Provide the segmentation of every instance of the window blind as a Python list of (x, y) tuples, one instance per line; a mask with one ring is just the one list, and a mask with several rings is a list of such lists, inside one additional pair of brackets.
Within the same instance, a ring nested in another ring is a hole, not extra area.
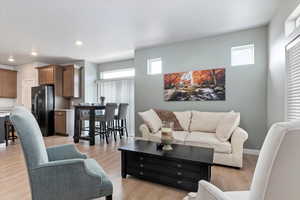
[(300, 120), (300, 38), (297, 38), (297, 39), (290, 43), (286, 48), (287, 70), (287, 120), (290, 121), (296, 120)]

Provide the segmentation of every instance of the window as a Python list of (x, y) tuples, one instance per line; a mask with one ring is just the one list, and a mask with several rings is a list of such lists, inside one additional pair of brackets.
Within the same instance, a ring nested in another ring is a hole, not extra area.
[(254, 44), (249, 44), (251, 45), (247, 45), (234, 47), (231, 48), (231, 65), (233, 66), (250, 65), (254, 64), (254, 48), (255, 48)]
[(300, 33), (300, 3), (293, 11), (286, 20), (285, 23), (285, 33), (286, 37), (288, 37), (292, 38)]
[(287, 119), (288, 121), (299, 120), (300, 118), (300, 65), (299, 59), (300, 55), (300, 37), (292, 42), (286, 47), (287, 73), (287, 105), (286, 109)]
[(156, 58), (154, 59), (148, 59), (147, 66), (147, 74), (151, 75), (160, 74), (162, 73), (162, 62), (161, 58)]
[(127, 68), (125, 69), (115, 70), (109, 71), (105, 71), (100, 73), (100, 78), (103, 79), (118, 79), (123, 78), (134, 77), (135, 75), (135, 69), (133, 68)]

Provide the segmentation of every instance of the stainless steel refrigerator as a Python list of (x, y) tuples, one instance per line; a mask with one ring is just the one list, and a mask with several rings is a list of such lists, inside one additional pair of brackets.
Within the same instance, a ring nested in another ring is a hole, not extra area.
[(32, 96), (32, 112), (36, 119), (40, 127), (43, 136), (50, 136), (54, 134), (54, 87), (49, 85), (41, 85), (43, 86), (33, 87), (32, 88), (31, 92)]

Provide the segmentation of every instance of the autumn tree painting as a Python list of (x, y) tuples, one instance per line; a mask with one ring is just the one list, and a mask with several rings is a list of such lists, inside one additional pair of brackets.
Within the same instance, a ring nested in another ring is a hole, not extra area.
[(166, 101), (206, 101), (221, 100), (225, 100), (225, 68), (221, 68), (217, 69), (203, 70), (176, 73), (164, 74), (164, 97)]

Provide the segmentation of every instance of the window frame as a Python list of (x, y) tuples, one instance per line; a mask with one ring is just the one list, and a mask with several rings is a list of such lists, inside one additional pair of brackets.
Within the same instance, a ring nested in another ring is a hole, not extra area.
[[(100, 74), (100, 80), (112, 80), (123, 79), (127, 79), (134, 78), (135, 76), (135, 68), (131, 67), (127, 68), (124, 68), (112, 70), (101, 71)], [(119, 73), (123, 71), (131, 71), (131, 70), (133, 71), (133, 75), (126, 76), (122, 76), (110, 78), (106, 78), (104, 77), (104, 73), (112, 73), (116, 72), (116, 73), (120, 72)]]
[[(255, 65), (255, 45), (254, 43), (251, 43), (249, 44), (236, 46), (232, 46), (231, 49), (230, 54), (231, 52), (231, 66), (234, 67), (242, 66)], [(233, 62), (235, 58), (234, 57), (233, 52), (236, 51), (241, 50), (245, 50), (247, 49), (252, 51), (251, 54), (251, 58), (249, 59), (250, 61), (249, 63), (239, 64), (234, 64)]]
[(288, 103), (290, 102), (288, 101), (289, 95), (289, 91), (288, 87), (289, 79), (289, 67), (288, 50), (293, 47), (293, 42), (296, 46), (297, 43), (300, 43), (300, 34), (298, 34), (298, 35), (291, 39), (289, 41), (286, 45), (285, 48), (285, 71), (284, 84), (285, 89), (284, 94), (284, 115), (285, 121), (290, 121), (289, 119), (289, 115), (288, 111), (289, 107)]
[[(163, 65), (162, 58), (160, 57), (156, 58), (153, 58), (147, 59), (147, 75), (157, 75), (162, 74)], [(159, 73), (152, 73), (153, 69), (152, 71), (152, 64), (153, 62), (157, 62), (159, 61), (161, 62), (160, 71)]]

